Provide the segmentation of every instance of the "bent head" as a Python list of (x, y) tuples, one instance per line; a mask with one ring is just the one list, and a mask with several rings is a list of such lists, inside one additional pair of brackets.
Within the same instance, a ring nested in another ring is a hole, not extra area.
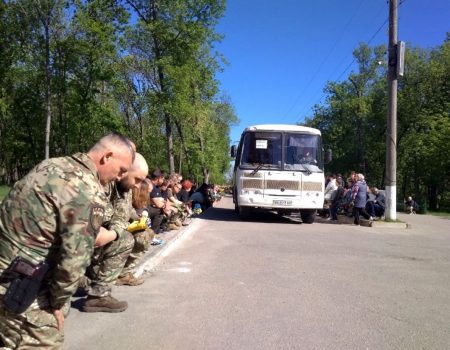
[(180, 183), (177, 183), (172, 185), (172, 190), (174, 194), (178, 194), (180, 191), (182, 187)]
[(113, 181), (121, 179), (127, 172), (135, 158), (135, 153), (128, 139), (119, 133), (110, 133), (103, 137), (89, 150), (88, 155), (95, 163), (99, 176), (100, 182), (105, 185)]
[(150, 177), (150, 178), (154, 185), (159, 186), (161, 186), (164, 181), (164, 177), (165, 177), (164, 173), (161, 169), (157, 168), (156, 168), (151, 172)]
[(119, 182), (120, 186), (123, 190), (127, 191), (133, 188), (139, 188), (140, 184), (145, 180), (148, 173), (148, 166), (146, 160), (141, 154), (137, 153), (135, 155), (135, 159), (132, 165), (129, 169), (127, 173), (121, 178)]

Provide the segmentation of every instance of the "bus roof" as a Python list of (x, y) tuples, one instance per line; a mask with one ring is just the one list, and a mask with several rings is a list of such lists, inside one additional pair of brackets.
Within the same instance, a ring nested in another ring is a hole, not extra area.
[(251, 131), (277, 131), (298, 132), (308, 133), (312, 134), (321, 135), (321, 134), (320, 130), (313, 128), (295, 125), (283, 124), (265, 124), (261, 125), (255, 125), (247, 127), (244, 131), (244, 132)]

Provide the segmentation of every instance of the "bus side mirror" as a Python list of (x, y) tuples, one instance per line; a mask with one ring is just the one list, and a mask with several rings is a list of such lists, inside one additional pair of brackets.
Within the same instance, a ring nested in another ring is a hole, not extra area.
[(237, 151), (236, 153), (237, 148), (236, 145), (232, 145), (234, 146), (231, 146), (230, 153), (231, 157), (233, 158), (237, 157), (236, 156)]
[(331, 162), (332, 160), (332, 151), (331, 149), (327, 149), (325, 155), (325, 163), (327, 164)]

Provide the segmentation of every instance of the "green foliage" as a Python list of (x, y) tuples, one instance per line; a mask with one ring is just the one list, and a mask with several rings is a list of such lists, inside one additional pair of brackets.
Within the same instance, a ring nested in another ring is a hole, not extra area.
[[(443, 45), (431, 50), (425, 50), (418, 48), (409, 48), (406, 54), (405, 63), (406, 69), (405, 76), (399, 80), (397, 128), (397, 178), (398, 198), (402, 199), (411, 195), (419, 204), (422, 211), (439, 208), (450, 209), (450, 159), (447, 149), (450, 139), (450, 41), (446, 40)], [(325, 90), (328, 96), (325, 104), (316, 106), (312, 117), (308, 119), (305, 124), (320, 128), (323, 132), (325, 144), (333, 149), (334, 158), (329, 167), (329, 171), (347, 174), (352, 170), (364, 173), (370, 185), (384, 188), (387, 102), (386, 87), (386, 67), (379, 64), (385, 51), (384, 47), (369, 48), (362, 44), (354, 53), (360, 69), (350, 74), (348, 81), (338, 82), (329, 82)]]
[(0, 203), (3, 199), (8, 193), (10, 189), (10, 187), (6, 186), (0, 186)]
[[(49, 104), (51, 109), (50, 156), (57, 156), (86, 150), (103, 134), (111, 130), (122, 132), (135, 141), (139, 151), (145, 156), (151, 168), (158, 166), (170, 172), (178, 171), (202, 181), (222, 182), (224, 174), (228, 169), (228, 137), (230, 125), (236, 120), (231, 103), (221, 99), (215, 75), (222, 67), (224, 60), (214, 51), (214, 43), (221, 38), (215, 31), (215, 26), (224, 12), (225, 0), (131, 0), (121, 1), (93, 0), (86, 1), (44, 0), (37, 2), (30, 0), (9, 1), (3, 0), (0, 4), (0, 115), (0, 183), (13, 183), (43, 158)], [(46, 100), (46, 91), (50, 91), (50, 97)]]

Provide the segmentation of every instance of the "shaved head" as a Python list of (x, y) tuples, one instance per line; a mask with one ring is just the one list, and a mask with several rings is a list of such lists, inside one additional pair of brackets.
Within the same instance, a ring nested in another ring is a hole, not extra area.
[(139, 153), (135, 153), (135, 159), (132, 165), (129, 170), (129, 172), (140, 172), (145, 173), (144, 178), (147, 176), (148, 172), (148, 166), (146, 161), (144, 157)]
[(126, 191), (134, 187), (138, 187), (141, 182), (145, 180), (148, 173), (148, 166), (146, 160), (141, 154), (137, 153), (135, 155), (135, 159), (127, 174), (121, 179), (119, 183), (121, 188)]
[(128, 139), (119, 133), (110, 133), (101, 138), (88, 152), (88, 156), (92, 159), (96, 166), (100, 182), (105, 185), (113, 181), (120, 180), (129, 169), (135, 158), (135, 153)]
[(91, 148), (89, 152), (99, 152), (113, 148), (123, 148), (123, 151), (128, 151), (131, 155), (133, 162), (135, 158), (135, 144), (130, 140), (124, 136), (119, 133), (113, 132), (104, 136)]

